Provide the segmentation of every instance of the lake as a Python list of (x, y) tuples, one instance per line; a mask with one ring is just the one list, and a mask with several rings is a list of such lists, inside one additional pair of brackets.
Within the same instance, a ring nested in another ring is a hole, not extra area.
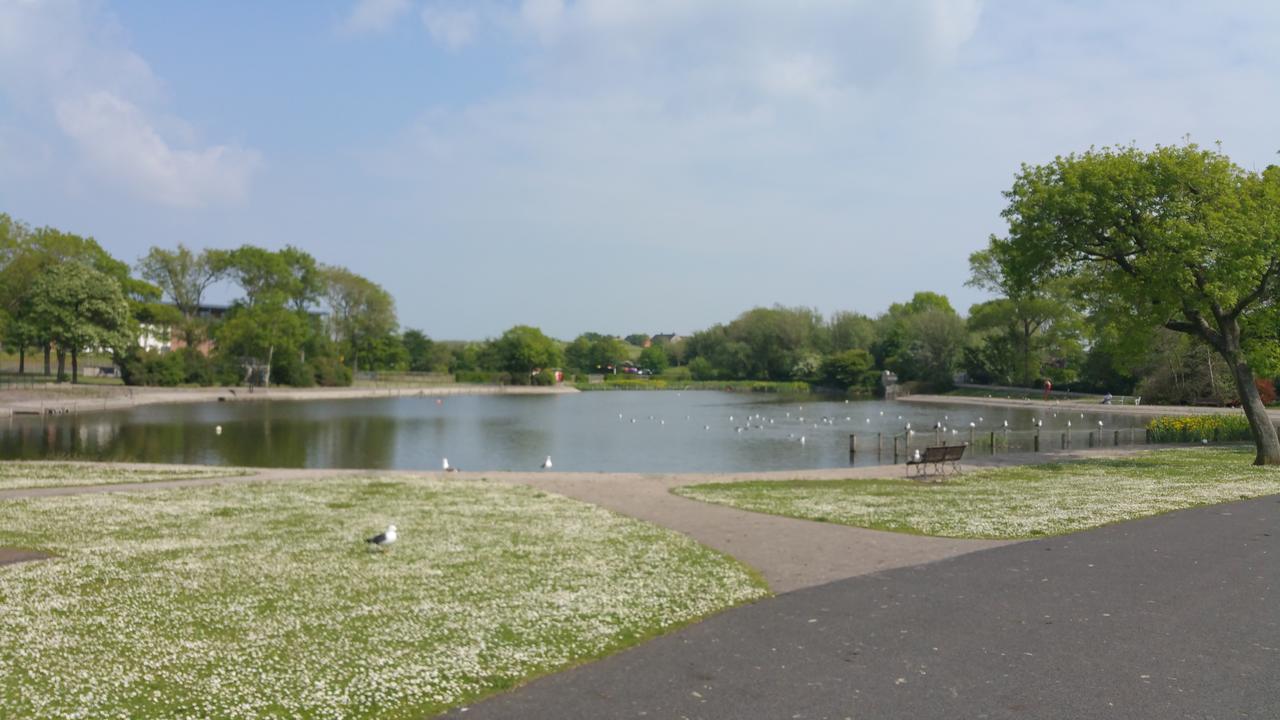
[[(154, 405), (74, 416), (16, 417), (0, 427), (0, 457), (7, 459), (74, 459), (273, 467), (439, 469), (443, 458), (464, 471), (535, 470), (549, 454), (557, 471), (718, 472), (827, 468), (892, 462), (892, 434), (901, 437), (908, 422), (913, 427), (912, 448), (923, 447), (944, 436), (952, 444), (969, 440), (971, 421), (975, 438), (985, 445), (993, 430), (1002, 438), (1007, 420), (1011, 445), (1029, 448), (1035, 420), (1043, 421), (1043, 448), (1056, 447), (1071, 420), (1074, 446), (1085, 447), (1087, 431), (1103, 421), (1108, 445), (1116, 429), (1142, 437), (1143, 418), (1102, 412), (1068, 413), (1050, 405), (1022, 408), (929, 405), (879, 401), (850, 401), (702, 391), (607, 391), (556, 395), (482, 395), (439, 398), (425, 396), (315, 401), (272, 401)], [(849, 434), (858, 433), (860, 453), (850, 456)], [(885, 455), (876, 456), (876, 433), (884, 433)]]

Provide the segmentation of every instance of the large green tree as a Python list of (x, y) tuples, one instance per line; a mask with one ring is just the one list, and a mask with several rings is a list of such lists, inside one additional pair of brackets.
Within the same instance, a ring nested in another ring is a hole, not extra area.
[(182, 320), (180, 331), (187, 346), (194, 348), (201, 342), (204, 328), (197, 314), (204, 295), (208, 288), (222, 278), (229, 269), (230, 258), (228, 252), (208, 249), (195, 253), (180, 243), (175, 251), (153, 246), (139, 262), (138, 266), (141, 276), (160, 288), (181, 314)]
[(558, 343), (535, 327), (520, 325), (511, 328), (491, 344), (492, 353), (499, 368), (512, 376), (513, 381), (523, 384), (530, 382), (533, 371), (558, 366), (564, 358)]
[(1193, 336), (1217, 351), (1234, 380), (1256, 443), (1255, 464), (1280, 464), (1280, 441), (1255, 384), (1254, 362), (1272, 362), (1276, 349), (1258, 340), (1273, 337), (1280, 286), (1280, 168), (1272, 166), (1260, 172), (1242, 169), (1221, 153), (1189, 144), (1145, 151), (1134, 147), (1103, 148), (1060, 157), (1044, 165), (1024, 166), (1006, 195), (1008, 205), (1002, 214), (1009, 226), (1006, 237), (992, 237), (990, 248), (1004, 275), (1027, 287), (1057, 277), (1084, 277), (1087, 301), (1118, 323), (1133, 327), (1135, 338), (1157, 326)]
[(5, 216), (0, 223), (0, 263), (0, 304), (8, 318), (4, 332), (5, 340), (19, 351), (19, 370), (24, 373), (26, 348), (37, 346), (44, 350), (44, 374), (50, 375), (50, 351), (55, 347), (59, 349), (59, 361), (64, 364), (66, 349), (56, 344), (49, 328), (36, 321), (33, 305), (34, 284), (50, 267), (66, 263), (77, 263), (92, 268), (115, 281), (129, 305), (140, 306), (157, 298), (159, 292), (147, 282), (131, 277), (128, 265), (112, 257), (94, 239), (48, 227), (34, 229)]
[[(1048, 363), (1063, 360), (1065, 355), (1083, 358), (1083, 317), (1078, 307), (1081, 298), (1073, 282), (1063, 279), (1027, 284), (1006, 276), (991, 251), (983, 250), (970, 255), (971, 278), (967, 284), (1001, 294), (999, 298), (970, 307), (968, 327), (981, 344), (978, 354), (989, 359), (987, 371), (1000, 382), (1028, 387), (1044, 377)], [(1060, 384), (1070, 378), (1058, 377), (1051, 378)]]
[(377, 284), (345, 268), (326, 266), (321, 269), (330, 315), (330, 322), (335, 336), (343, 346), (354, 371), (358, 372), (361, 354), (376, 355), (375, 346), (398, 328), (394, 301), (389, 293)]
[(118, 283), (106, 274), (78, 262), (63, 262), (47, 268), (33, 283), (30, 308), (33, 320), (47, 332), (49, 338), (60, 350), (58, 376), (61, 381), (63, 374), (62, 356), (69, 351), (72, 363), (72, 383), (78, 382), (78, 360), (81, 350), (105, 348), (118, 349), (127, 344), (128, 306)]

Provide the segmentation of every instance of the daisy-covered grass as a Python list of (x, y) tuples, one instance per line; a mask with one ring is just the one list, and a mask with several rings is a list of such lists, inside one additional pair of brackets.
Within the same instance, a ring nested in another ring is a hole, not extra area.
[(109, 464), (3, 461), (0, 465), (0, 490), (28, 488), (99, 485), (123, 483), (153, 482), (185, 479), (223, 477), (245, 474), (242, 470), (219, 468), (128, 468), (113, 466)]
[[(0, 503), (0, 544), (52, 551), (54, 559), (0, 568), (0, 718), (418, 718), (617, 648), (768, 593), (763, 581), (745, 567), (672, 531), (535, 489), (491, 483), (397, 476), (185, 488), (160, 492), (33, 498)], [(400, 537), (387, 553), (371, 550), (361, 539), (396, 523)]]
[(830, 481), (767, 481), (695, 485), (675, 489), (682, 496), (759, 512), (879, 529), (958, 538), (1016, 539), (1061, 534), (1178, 509), (1276, 493), (1280, 493), (1280, 468), (1251, 466), (1252, 450), (1208, 448), (1162, 450), (1118, 458), (968, 471), (938, 484), (924, 484), (907, 479), (861, 479)]

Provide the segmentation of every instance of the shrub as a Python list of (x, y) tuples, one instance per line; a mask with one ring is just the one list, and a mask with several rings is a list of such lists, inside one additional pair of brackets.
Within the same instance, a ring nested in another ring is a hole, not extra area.
[(1274, 382), (1270, 379), (1257, 379), (1255, 383), (1263, 402), (1268, 405), (1275, 404), (1277, 396)]
[(176, 386), (182, 384), (186, 377), (185, 365), (182, 355), (176, 352), (164, 353), (149, 351), (143, 351), (137, 348), (132, 348), (120, 363), (122, 378), (127, 385), (144, 386)]
[(308, 360), (308, 361), (315, 384), (327, 387), (348, 386), (352, 384), (353, 374), (351, 369), (333, 357), (319, 357)]

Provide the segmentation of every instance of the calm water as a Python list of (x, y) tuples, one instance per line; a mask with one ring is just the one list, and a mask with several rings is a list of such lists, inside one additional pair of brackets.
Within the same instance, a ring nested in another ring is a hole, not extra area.
[[(933, 444), (935, 423), (945, 423), (948, 443), (967, 441), (972, 421), (979, 441), (1009, 421), (1011, 444), (1029, 446), (1034, 420), (1043, 420), (1043, 447), (1056, 446), (1070, 419), (1076, 446), (1086, 445), (1085, 431), (1103, 420), (1108, 444), (1114, 430), (1141, 427), (1141, 418), (1103, 413), (1056, 413), (1053, 406), (1032, 409), (921, 405), (891, 402), (799, 400), (715, 392), (593, 392), (569, 395), (417, 397), (299, 402), (287, 401), (144, 406), (124, 411), (44, 418), (19, 416), (0, 426), (0, 458), (64, 458), (250, 466), (439, 469), (443, 457), (462, 470), (531, 470), (550, 454), (558, 471), (740, 471), (837, 467), (892, 462), (890, 434), (902, 434), (907, 422), (917, 431), (911, 447)], [(876, 458), (876, 432), (885, 432), (886, 455)], [(861, 452), (850, 458), (849, 434), (858, 433)]]

